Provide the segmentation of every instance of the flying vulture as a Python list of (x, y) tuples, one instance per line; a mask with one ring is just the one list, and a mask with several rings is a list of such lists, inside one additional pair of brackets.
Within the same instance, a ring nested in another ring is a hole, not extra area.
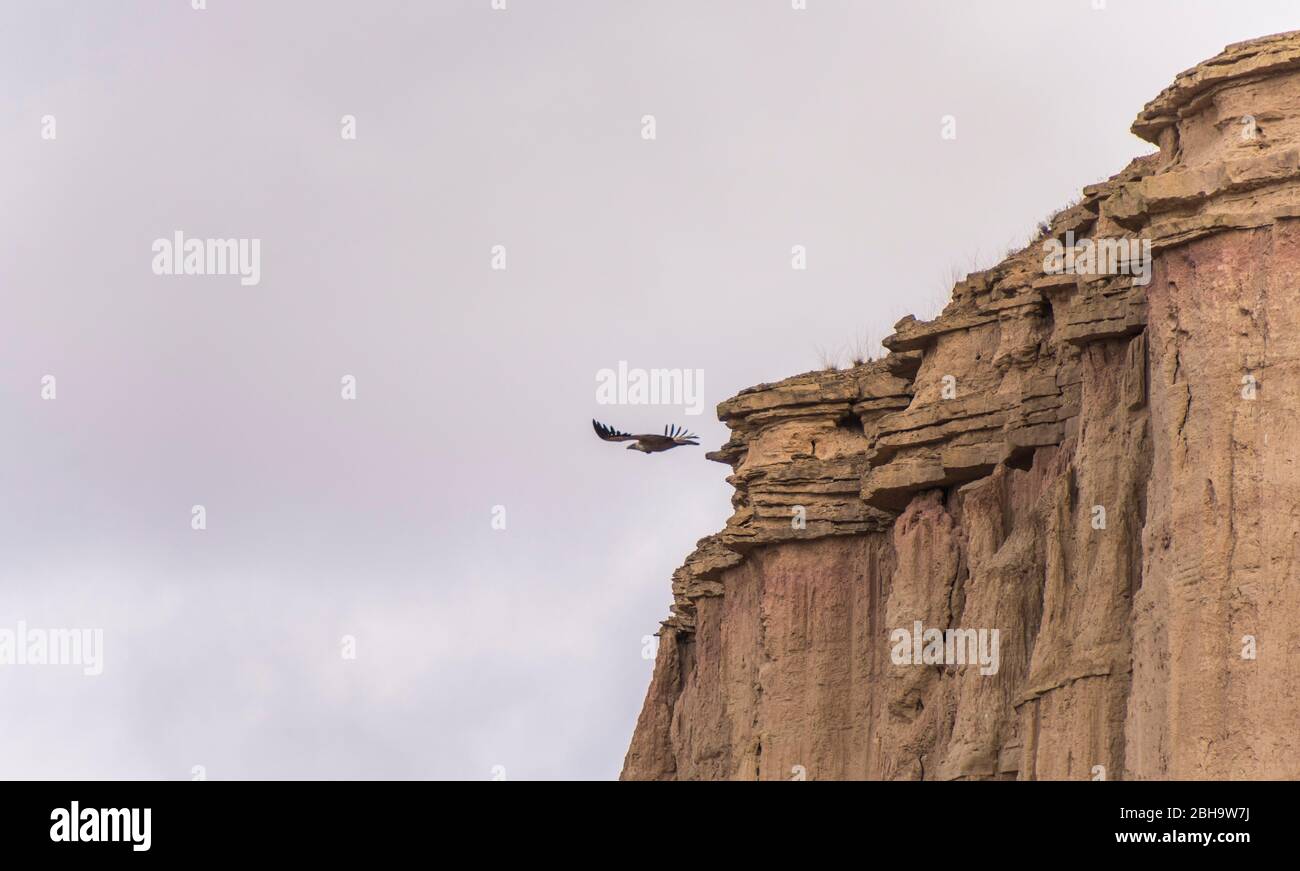
[(637, 450), (647, 454), (669, 450), (680, 445), (698, 445), (698, 436), (676, 426), (666, 427), (663, 435), (653, 434), (644, 434), (634, 435), (622, 432), (593, 420), (593, 426), (597, 435), (603, 440), (616, 442), (625, 441), (635, 441), (627, 449)]

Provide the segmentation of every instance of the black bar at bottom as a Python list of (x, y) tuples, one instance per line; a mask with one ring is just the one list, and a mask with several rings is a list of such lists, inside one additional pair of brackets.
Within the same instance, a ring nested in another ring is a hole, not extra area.
[[(566, 858), (603, 855), (596, 846), (613, 838), (626, 845), (625, 859), (662, 850), (669, 842), (725, 839), (739, 847), (767, 842), (793, 851), (846, 838), (868, 852), (874, 844), (901, 846), (938, 860), (955, 849), (982, 853), (1051, 848), (1057, 857), (1132, 853), (1183, 858), (1194, 851), (1223, 860), (1259, 846), (1275, 849), (1291, 846), (1293, 785), (1286, 783), (1007, 783), (1003, 782), (792, 784), (783, 787), (755, 786), (416, 783), (404, 782), (0, 782), (0, 841), (8, 856), (39, 855), (72, 859), (171, 857), (197, 858), (273, 856), (326, 858), (394, 856), (454, 843), (487, 853), (532, 844), (539, 859), (561, 849)], [(750, 830), (741, 838), (736, 825)]]

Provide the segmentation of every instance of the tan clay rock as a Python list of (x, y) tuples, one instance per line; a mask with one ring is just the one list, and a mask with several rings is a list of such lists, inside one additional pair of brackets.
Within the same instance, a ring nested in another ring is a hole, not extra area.
[[(1053, 218), (1044, 237), (990, 269), (958, 281), (946, 310), (931, 323), (904, 317), (885, 341), (889, 356), (845, 371), (814, 372), (749, 389), (718, 406), (732, 438), (709, 458), (731, 465), (735, 513), (722, 531), (703, 540), (673, 577), (671, 615), (663, 624), (656, 668), (622, 773), (628, 779), (949, 779), (1300, 778), (1300, 673), (1293, 667), (1300, 640), (1300, 255), (1300, 31), (1242, 43), (1185, 73), (1143, 109), (1132, 130), (1161, 149), (1135, 161)], [(1082, 255), (1120, 238), (1149, 248), (1148, 271), (1049, 271), (1044, 244)], [(950, 659), (967, 630), (997, 633), (997, 665)], [(919, 626), (955, 640), (929, 661), (894, 633)]]

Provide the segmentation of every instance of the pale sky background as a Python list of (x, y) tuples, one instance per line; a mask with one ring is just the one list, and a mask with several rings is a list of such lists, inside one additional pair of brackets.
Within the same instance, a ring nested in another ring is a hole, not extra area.
[[(1045, 216), (1150, 148), (1127, 132), (1135, 113), (1178, 73), (1237, 41), (1297, 27), (1295, 2), (1109, 0), (1100, 12), (1087, 0), (879, 2), (751, 0), (511, 0), (503, 13), (484, 0), (209, 0), (203, 12), (183, 0), (0, 3), (0, 627), (103, 627), (104, 675), (86, 678), (78, 667), (0, 667), (0, 778), (178, 778), (203, 764), (210, 778), (488, 778), (499, 764), (510, 779), (617, 777), (651, 673), (641, 642), (669, 612), (671, 571), (730, 514), (727, 468), (702, 458), (727, 438), (711, 408), (743, 387), (816, 368), (819, 350), (886, 333), (902, 314), (935, 312), (953, 271), (990, 264)], [(707, 413), (595, 404), (596, 372), (618, 364), (704, 369)], [(151, 242), (179, 228), (192, 237), (260, 237), (263, 279), (153, 276)], [(702, 446), (647, 457), (595, 439), (591, 417), (637, 432), (683, 423), (702, 435)], [(808, 246), (808, 271), (789, 268), (793, 244)], [(192, 504), (207, 506), (208, 529), (190, 530)], [(339, 398), (342, 375), (357, 376), (357, 401)], [(489, 269), (494, 244), (507, 246), (508, 270)], [(658, 140), (641, 140), (642, 115), (656, 115)], [(357, 116), (357, 141), (340, 138), (342, 115)], [(939, 138), (944, 114), (957, 116), (957, 141)], [(341, 659), (342, 635), (357, 636), (358, 659)], [(41, 116), (56, 116), (57, 140), (41, 140)], [(57, 376), (57, 400), (40, 399), (45, 374)], [(507, 506), (507, 529), (490, 528), (496, 504)]]

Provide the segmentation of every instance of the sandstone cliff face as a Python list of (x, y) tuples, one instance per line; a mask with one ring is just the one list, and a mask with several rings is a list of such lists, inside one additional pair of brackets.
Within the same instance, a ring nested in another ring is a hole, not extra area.
[[(1141, 112), (1132, 130), (1159, 146), (1052, 218), (1046, 240), (1149, 240), (1153, 261), (1148, 284), (1124, 274), (1046, 273), (1042, 241), (957, 284), (944, 313), (933, 322), (899, 321), (886, 358), (850, 370), (811, 373), (748, 389), (718, 407), (733, 436), (712, 458), (731, 465), (735, 513), (722, 531), (703, 540), (676, 573), (652, 682), (625, 763), (624, 778), (682, 779), (1107, 779), (1300, 777), (1300, 659), (1300, 470), (1300, 407), (1295, 370), (1300, 356), (1300, 32), (1235, 45), (1178, 78)], [(891, 631), (923, 627), (998, 629), (1000, 662), (995, 674), (961, 663), (895, 664)]]

